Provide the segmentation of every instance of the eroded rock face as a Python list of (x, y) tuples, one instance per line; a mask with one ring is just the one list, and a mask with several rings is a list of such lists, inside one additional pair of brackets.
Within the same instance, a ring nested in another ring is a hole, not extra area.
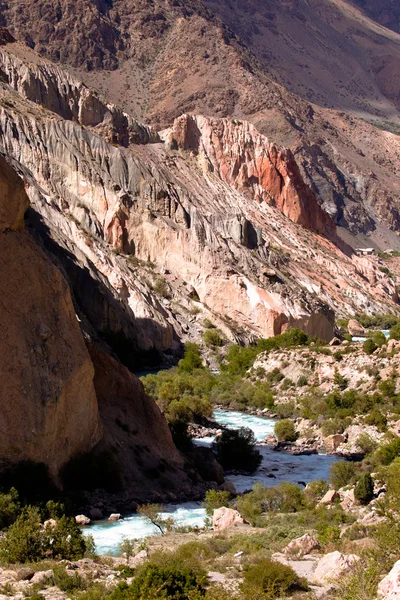
[(184, 115), (175, 120), (170, 134), (171, 142), (180, 148), (197, 153), (205, 170), (217, 174), (223, 181), (259, 202), (266, 202), (274, 206), (294, 222), (324, 234), (334, 233), (335, 227), (328, 215), (319, 205), (316, 197), (305, 184), (292, 154), (290, 150), (278, 147), (270, 143), (268, 139), (260, 134), (252, 124), (236, 120), (207, 118), (195, 116)]
[[(94, 383), (98, 399), (100, 416), (104, 425), (104, 436), (97, 450), (113, 449), (118, 462), (121, 466), (126, 488), (134, 498), (141, 500), (173, 500), (185, 493), (189, 495), (194, 493), (196, 485), (183, 469), (184, 463), (183, 458), (173, 443), (171, 433), (164, 417), (153, 399), (146, 395), (140, 381), (126, 368), (96, 346), (89, 344), (88, 349), (95, 368)], [(197, 483), (201, 483), (199, 477)]]
[(67, 283), (56, 268), (23, 228), (22, 217), (28, 203), (23, 184), (2, 157), (0, 163), (0, 211), (3, 231), (0, 235), (0, 294), (3, 302), (0, 326), (0, 373), (1, 385), (0, 404), (2, 431), (0, 449), (3, 466), (23, 460), (46, 462), (53, 476), (76, 453), (89, 451), (101, 438), (102, 433), (93, 381), (94, 370), (80, 332)]

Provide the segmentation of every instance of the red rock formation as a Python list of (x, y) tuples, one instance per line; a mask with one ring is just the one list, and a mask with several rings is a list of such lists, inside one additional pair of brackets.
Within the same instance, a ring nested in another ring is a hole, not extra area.
[(259, 133), (252, 124), (235, 120), (206, 118), (199, 116), (183, 115), (174, 122), (171, 135), (173, 141), (179, 148), (195, 152), (206, 164), (208, 170), (215, 173), (225, 182), (254, 199), (274, 206), (294, 222), (324, 234), (334, 233), (335, 226), (325, 211), (321, 208), (315, 195), (305, 183), (291, 151), (271, 144), (267, 138)]
[(22, 182), (2, 157), (0, 163), (0, 286), (1, 307), (0, 316), (0, 454), (3, 464), (27, 460), (47, 463), (53, 476), (76, 453), (89, 451), (101, 438), (102, 433), (93, 381), (93, 367), (83, 341), (67, 284), (61, 274), (23, 228), (23, 217), (28, 201)]

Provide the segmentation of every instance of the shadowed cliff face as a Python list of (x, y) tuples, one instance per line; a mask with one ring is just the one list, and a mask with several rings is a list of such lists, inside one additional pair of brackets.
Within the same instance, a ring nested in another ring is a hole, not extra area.
[(3, 464), (27, 460), (47, 463), (53, 476), (76, 453), (89, 451), (98, 442), (102, 435), (93, 380), (94, 370), (81, 335), (67, 284), (56, 268), (23, 228), (23, 217), (28, 201), (22, 181), (1, 157), (0, 160), (0, 207), (1, 222), (0, 245), (0, 291), (2, 302), (0, 329), (1, 426), (0, 453)]

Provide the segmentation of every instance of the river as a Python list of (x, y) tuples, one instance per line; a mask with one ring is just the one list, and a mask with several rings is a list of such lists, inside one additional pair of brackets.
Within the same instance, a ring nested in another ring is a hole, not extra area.
[[(263, 457), (260, 467), (254, 474), (249, 476), (239, 475), (232, 475), (228, 479), (233, 482), (238, 492), (251, 489), (255, 482), (260, 482), (267, 486), (272, 486), (281, 481), (300, 482), (306, 483), (319, 478), (327, 479), (330, 466), (337, 458), (330, 455), (306, 455), (294, 456), (287, 452), (276, 452), (266, 446), (260, 445), (258, 447)], [(90, 526), (84, 530), (93, 535), (98, 553), (102, 555), (117, 555), (119, 544), (124, 537), (142, 539), (159, 533), (156, 527), (150, 524), (140, 515), (135, 514), (116, 522), (100, 521)], [(214, 410), (214, 419), (220, 424), (233, 429), (243, 426), (251, 428), (256, 438), (260, 442), (269, 434), (273, 432), (275, 420), (234, 411)], [(165, 506), (165, 514), (172, 517), (177, 525), (194, 526), (200, 527), (204, 526), (205, 512), (200, 503), (191, 502)], [(214, 439), (204, 438), (195, 442), (210, 445)]]

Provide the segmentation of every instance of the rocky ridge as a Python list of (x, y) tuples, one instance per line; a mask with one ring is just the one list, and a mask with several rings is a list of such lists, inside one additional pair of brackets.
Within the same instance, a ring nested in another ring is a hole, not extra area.
[[(334, 225), (318, 206), (315, 195), (306, 185), (290, 152), (273, 145), (248, 123), (198, 118), (202, 131), (197, 141), (202, 148), (185, 148), (189, 140), (182, 138), (164, 143), (141, 124), (136, 127), (143, 133), (128, 148), (108, 144), (110, 131), (117, 130), (116, 124), (104, 131), (104, 106), (112, 112), (112, 106), (93, 103), (90, 110), (92, 126), (79, 124), (82, 99), (96, 96), (66, 75), (64, 87), (61, 70), (25, 48), (23, 80), (18, 76), (23, 53), (19, 44), (11, 43), (0, 48), (0, 60), (9, 83), (2, 83), (0, 139), (2, 150), (14, 158), (28, 183), (28, 190), (35, 213), (31, 217), (45, 244), (62, 263), (83, 314), (98, 334), (121, 335), (133, 344), (133, 349), (178, 349), (180, 340), (201, 335), (201, 319), (211, 316), (229, 340), (243, 341), (280, 332), (290, 324), (326, 339), (333, 337), (332, 315), (326, 304), (339, 311), (354, 312), (365, 307), (382, 312), (393, 310), (396, 297), (395, 282), (381, 271), (376, 259), (351, 256), (351, 250), (337, 240), (342, 250), (312, 229), (328, 231), (334, 242)], [(54, 109), (53, 95), (58, 97), (65, 87), (75, 112), (70, 121), (61, 117), (61, 108)], [(176, 127), (185, 122), (196, 123), (189, 116), (176, 121)], [(38, 96), (37, 87), (56, 92)], [(234, 182), (235, 164), (242, 176)], [(48, 97), (48, 107), (37, 103)]]

